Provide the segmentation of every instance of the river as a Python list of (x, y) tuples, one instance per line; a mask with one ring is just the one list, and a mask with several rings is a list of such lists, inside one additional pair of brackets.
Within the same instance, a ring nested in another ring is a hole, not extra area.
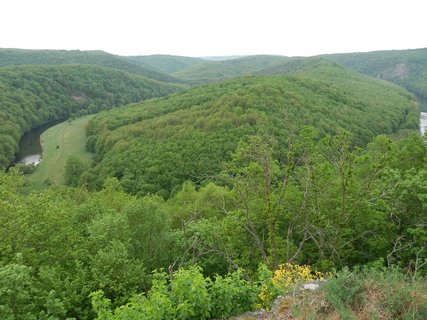
[(24, 134), (19, 143), (19, 151), (16, 155), (15, 159), (13, 163), (21, 163), (27, 165), (32, 164), (36, 165), (39, 164), (42, 158), (42, 148), (40, 138), (41, 134), (49, 128), (65, 120), (58, 120), (31, 130)]
[[(42, 149), (40, 139), (41, 134), (49, 128), (65, 120), (59, 120), (61, 121), (56, 121), (31, 130), (23, 135), (20, 141), (19, 146), (19, 151), (16, 156), (14, 163), (32, 164), (36, 165), (39, 164), (42, 158)], [(420, 112), (420, 132), (423, 136), (427, 129), (427, 112)]]
[(420, 131), (421, 135), (425, 135), (423, 134), (426, 132), (427, 126), (427, 112), (421, 112), (420, 115)]

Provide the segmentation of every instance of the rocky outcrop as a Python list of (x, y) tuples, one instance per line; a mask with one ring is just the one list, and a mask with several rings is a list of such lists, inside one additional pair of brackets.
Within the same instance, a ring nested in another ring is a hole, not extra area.
[(323, 280), (318, 280), (309, 282), (295, 288), (291, 294), (280, 296), (279, 295), (273, 303), (270, 311), (263, 310), (259, 310), (252, 312), (247, 312), (238, 316), (232, 317), (228, 320), (284, 320), (293, 319), (291, 309), (293, 302), (297, 297), (302, 295), (306, 291), (313, 291), (318, 289), (324, 282)]

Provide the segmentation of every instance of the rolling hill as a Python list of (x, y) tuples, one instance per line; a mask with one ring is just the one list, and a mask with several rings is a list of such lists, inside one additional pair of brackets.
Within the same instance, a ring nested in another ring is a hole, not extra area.
[(406, 88), (417, 95), (423, 103), (425, 111), (427, 111), (426, 100), (427, 102), (427, 47), (422, 49), (404, 50), (380, 51), (361, 53), (335, 54), (322, 56), (325, 58), (362, 73), (375, 77), (393, 82)]
[(138, 61), (125, 57), (114, 55), (101, 51), (86, 51), (74, 50), (70, 51), (62, 50), (36, 50), (14, 49), (0, 49), (0, 67), (18, 65), (78, 65), (92, 65), (117, 69), (133, 74), (140, 75), (156, 80), (166, 82), (180, 82), (180, 80), (154, 69), (140, 61)]
[(195, 83), (205, 83), (217, 81), (240, 76), (252, 73), (271, 67), (279, 65), (291, 59), (287, 57), (279, 56), (260, 55), (258, 56), (251, 56), (228, 60), (220, 61), (208, 61), (196, 64), (171, 74), (175, 77)]
[[(171, 56), (125, 57), (109, 68), (104, 67), (103, 52), (69, 53), (74, 59), (59, 61), (64, 52), (23, 58), (17, 51), (14, 66), (0, 66), (0, 167), (8, 166), (22, 132), (57, 119), (80, 117), (49, 129), (44, 135), (44, 159), (33, 175), (44, 187), (38, 190), (16, 170), (0, 171), (0, 313), (3, 319), (226, 319), (253, 309), (275, 310), (278, 317), (352, 319), (367, 318), (398, 319), (427, 319), (427, 247), (426, 218), (427, 143), (418, 133), (419, 103), (414, 95), (397, 84), (359, 73), (323, 57), (293, 58), (261, 56), (210, 62)], [(194, 82), (215, 82), (195, 87), (163, 82), (121, 70), (123, 61), (159, 72), (180, 74)], [(422, 95), (424, 65), (421, 58), (417, 71), (409, 58), (394, 81)], [(382, 70), (401, 64), (399, 54), (387, 61), (385, 52), (382, 63), (374, 53), (371, 66)], [(322, 286), (316, 291), (300, 291), (302, 282), (321, 280)], [(394, 73), (373, 70), (354, 64), (353, 68), (381, 78)], [(59, 65), (46, 65), (51, 55)]]
[(166, 95), (183, 89), (180, 85), (164, 83), (140, 76), (134, 75), (115, 69), (86, 65), (63, 65), (61, 66), (21, 66), (0, 68), (0, 167), (7, 167), (13, 159), (18, 147), (19, 138), (28, 130), (59, 119), (65, 119), (70, 116), (96, 112), (129, 103)]
[(168, 55), (150, 55), (146, 56), (142, 56), (128, 57), (130, 59), (148, 66), (154, 69), (164, 73), (169, 74), (185, 69), (197, 64), (204, 63), (205, 60), (198, 58)]
[[(85, 183), (95, 188), (100, 186), (107, 176), (118, 177), (127, 192), (138, 194), (157, 193), (166, 197), (185, 180), (199, 182), (206, 177), (217, 174), (221, 169), (221, 163), (228, 159), (240, 140), (262, 132), (272, 135), (281, 144), (305, 125), (315, 126), (324, 135), (346, 130), (353, 133), (355, 144), (364, 146), (375, 136), (382, 133), (393, 133), (404, 128), (417, 128), (418, 105), (407, 91), (387, 82), (364, 76), (327, 61), (316, 59), (293, 75), (249, 76), (194, 88), (183, 93), (130, 106), (97, 115), (91, 122), (89, 129), (91, 145), (96, 154), (97, 165), (83, 176)], [(278, 154), (284, 151), (278, 148)]]

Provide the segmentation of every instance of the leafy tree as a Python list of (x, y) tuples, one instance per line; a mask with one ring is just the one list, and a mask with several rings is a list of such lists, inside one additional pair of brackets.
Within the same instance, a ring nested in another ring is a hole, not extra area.
[(0, 312), (3, 319), (11, 320), (26, 319), (36, 319), (34, 300), (34, 283), (31, 272), (31, 268), (22, 264), (22, 257), (18, 254), (16, 261), (1, 267), (0, 268)]
[(82, 174), (87, 168), (86, 164), (78, 158), (74, 156), (70, 156), (67, 160), (65, 167), (65, 171), (64, 176), (65, 180), (65, 184), (69, 186), (78, 186), (80, 177)]

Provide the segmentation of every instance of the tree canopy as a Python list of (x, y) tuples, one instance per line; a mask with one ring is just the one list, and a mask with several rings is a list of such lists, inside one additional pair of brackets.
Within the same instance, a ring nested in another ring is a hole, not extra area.
[[(82, 183), (96, 189), (106, 177), (113, 176), (119, 179), (126, 191), (136, 194), (155, 193), (167, 197), (187, 179), (199, 184), (205, 178), (219, 173), (222, 161), (227, 161), (240, 140), (245, 140), (248, 136), (261, 132), (269, 133), (281, 142), (287, 141), (304, 125), (313, 125), (324, 135), (337, 133), (345, 129), (353, 133), (355, 145), (364, 146), (375, 136), (382, 133), (392, 134), (404, 129), (417, 128), (418, 106), (410, 94), (394, 85), (363, 76), (326, 61), (315, 61), (310, 67), (291, 76), (282, 75), (246, 77), (195, 88), (177, 95), (130, 106), (98, 115), (89, 123), (88, 132), (95, 155), (96, 166), (83, 175)], [(279, 147), (275, 152), (279, 155), (284, 152)]]
[(19, 138), (26, 132), (31, 129), (56, 120), (65, 119), (72, 115), (74, 116), (97, 112), (126, 104), (164, 95), (181, 90), (180, 86), (160, 82), (143, 77), (129, 74), (121, 71), (93, 66), (73, 65), (66, 65), (62, 66), (25, 66), (0, 68), (0, 117), (1, 121), (0, 132), (0, 167), (7, 167), (13, 159), (18, 147)]

